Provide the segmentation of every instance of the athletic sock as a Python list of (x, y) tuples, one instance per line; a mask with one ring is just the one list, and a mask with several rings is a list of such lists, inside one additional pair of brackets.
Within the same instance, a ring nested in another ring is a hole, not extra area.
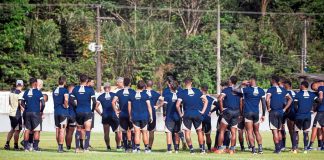
[(280, 151), (280, 144), (279, 143), (275, 143), (275, 150), (276, 152)]
[(28, 150), (28, 147), (29, 141), (27, 140), (28, 141), (24, 140), (24, 149), (27, 150)]
[(322, 140), (318, 140), (318, 147), (321, 147), (322, 145)]
[(14, 148), (17, 149), (18, 149), (18, 143), (14, 143)]
[(149, 150), (150, 150), (149, 147), (149, 145), (147, 144), (144, 145), (146, 151)]
[(176, 143), (175, 139), (175, 135), (176, 134), (172, 133), (172, 141), (174, 146)]
[(240, 141), (239, 144), (240, 142), (240, 146), (243, 151), (244, 147), (244, 141)]
[(282, 138), (281, 144), (281, 148), (285, 148), (286, 146), (286, 131), (285, 130), (281, 130)]
[(207, 143), (207, 146), (208, 150), (211, 150), (211, 143)]
[(33, 143), (33, 139), (34, 135), (35, 134), (31, 133), (30, 132), (28, 142), (31, 143)]
[(262, 144), (259, 144), (258, 146), (258, 150), (261, 151), (263, 150)]
[(314, 142), (310, 141), (308, 147), (309, 148), (311, 148)]
[[(174, 146), (174, 150), (177, 151), (179, 151), (179, 144), (175, 144)], [(170, 145), (171, 145), (171, 144), (170, 143)]]
[(292, 143), (292, 147), (294, 151), (295, 150), (298, 148), (297, 143), (297, 138), (298, 132), (294, 132), (292, 138), (293, 136), (292, 141), (293, 139)]
[(135, 150), (137, 148), (135, 142), (135, 133), (133, 131), (131, 134), (132, 145), (132, 149)]
[(79, 149), (80, 147), (80, 131), (76, 131), (75, 135), (75, 139), (76, 149)]
[(193, 150), (193, 145), (192, 144), (188, 146), (190, 150)]
[(140, 151), (140, 144), (135, 144), (136, 150), (139, 151)]
[(39, 146), (39, 140), (34, 140), (33, 147), (36, 151), (37, 150), (39, 149), (38, 144)]
[[(171, 151), (171, 144), (167, 144), (167, 151)], [(176, 150), (176, 149), (175, 148), (175, 150)]]
[(86, 131), (86, 135), (85, 140), (84, 149), (88, 150), (87, 149), (89, 148), (90, 140), (91, 131)]
[[(84, 149), (84, 140), (82, 139), (80, 139), (80, 148), (83, 149)], [(81, 137), (81, 132), (80, 135)]]
[(128, 148), (127, 143), (128, 145), (127, 137), (127, 133), (122, 133), (122, 141), (124, 149), (128, 150), (126, 149), (128, 149), (127, 146)]
[(9, 145), (11, 143), (8, 141), (6, 141), (6, 145)]
[(185, 142), (185, 140), (183, 132), (178, 133), (179, 135), (179, 137), (184, 144)]
[(253, 146), (251, 146), (251, 150), (253, 154), (254, 153), (257, 151), (255, 151), (255, 147)]
[(308, 144), (308, 140), (309, 142), (308, 137), (308, 132), (303, 132), (304, 144), (304, 148), (306, 151)]
[(204, 151), (204, 144), (199, 144), (200, 151)]

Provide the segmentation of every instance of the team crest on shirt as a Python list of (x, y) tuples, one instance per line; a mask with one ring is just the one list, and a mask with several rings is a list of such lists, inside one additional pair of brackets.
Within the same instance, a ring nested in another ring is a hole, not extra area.
[(172, 102), (176, 102), (178, 98), (177, 97), (176, 93), (173, 93), (172, 100)]
[(30, 97), (34, 96), (33, 95), (32, 89), (31, 88), (28, 92), (27, 96)]
[(150, 99), (152, 96), (151, 91), (150, 90), (146, 90), (148, 91), (146, 92)]
[(136, 92), (135, 99), (139, 100), (140, 98), (141, 100), (141, 96), (140, 92)]
[(54, 95), (57, 96), (59, 95), (59, 87), (57, 87), (54, 92)]
[(130, 95), (129, 94), (129, 93), (128, 89), (124, 89), (123, 91), (123, 95), (126, 96)]
[(190, 96), (194, 96), (195, 93), (194, 92), (192, 89), (188, 89), (188, 95)]
[(79, 94), (84, 94), (85, 92), (85, 87), (84, 86), (80, 86), (79, 91), (78, 89)]
[(277, 94), (281, 94), (282, 92), (283, 91), (279, 88), (281, 87), (276, 87), (276, 92)]
[(258, 88), (256, 87), (255, 86), (253, 93), (254, 96), (258, 96), (259, 94)]
[(309, 98), (310, 96), (308, 92), (309, 91), (304, 91), (303, 96), (305, 98)]
[(105, 99), (107, 100), (111, 100), (111, 97), (109, 93), (105, 93)]

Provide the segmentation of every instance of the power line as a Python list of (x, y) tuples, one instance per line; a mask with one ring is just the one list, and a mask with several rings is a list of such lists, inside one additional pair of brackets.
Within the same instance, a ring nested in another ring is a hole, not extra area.
[[(268, 12), (248, 11), (237, 11), (225, 10), (221, 10), (220, 13), (222, 14), (226, 13), (237, 14), (258, 15), (294, 15), (299, 16), (303, 15), (308, 16), (324, 16), (324, 13), (317, 13), (315, 12), (311, 13), (303, 12)], [(59, 4), (26, 4), (6, 3), (1, 3), (0, 6), (7, 7), (18, 6), (22, 6), (43, 7), (79, 7), (94, 8), (99, 5), (104, 6), (103, 4), (73, 4), (69, 3)], [(140, 6), (136, 6), (136, 10), (162, 11), (183, 12), (192, 12), (213, 13), (217, 13), (217, 9), (199, 9), (179, 8), (169, 8), (171, 7), (164, 8), (150, 7)], [(113, 5), (112, 4), (111, 9), (134, 9), (135, 11), (135, 6), (119, 5)]]

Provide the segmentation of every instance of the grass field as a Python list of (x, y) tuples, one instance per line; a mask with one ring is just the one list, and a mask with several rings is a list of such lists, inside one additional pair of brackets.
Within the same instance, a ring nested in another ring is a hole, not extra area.
[[(182, 151), (178, 154), (166, 154), (166, 149), (165, 134), (161, 132), (156, 133), (155, 142), (152, 153), (148, 154), (141, 152), (140, 154), (126, 153), (113, 151), (107, 152), (105, 149), (105, 145), (103, 139), (103, 133), (93, 133), (91, 137), (91, 144), (95, 149), (89, 153), (83, 153), (75, 154), (73, 150), (60, 154), (56, 152), (57, 146), (55, 140), (55, 133), (49, 132), (43, 132), (41, 135), (40, 147), (42, 148), (42, 152), (37, 153), (33, 152), (26, 152), (20, 151), (19, 152), (2, 150), (4, 145), (6, 137), (6, 133), (0, 133), (0, 144), (1, 148), (0, 153), (0, 160), (4, 160), (11, 159), (18, 160), (22, 159), (27, 160), (74, 160), (90, 159), (97, 160), (105, 159), (114, 160), (121, 160), (130, 159), (139, 160), (152, 159), (156, 160), (163, 159), (171, 160), (176, 159), (188, 160), (199, 159), (291, 159), (295, 160), (300, 159), (313, 159), (311, 160), (320, 159), (324, 159), (324, 151), (312, 151), (305, 154), (301, 152), (297, 154), (293, 154), (288, 151), (286, 151), (278, 155), (272, 153), (274, 145), (273, 145), (271, 133), (269, 132), (263, 132), (262, 135), (264, 139), (263, 141), (264, 151), (263, 155), (253, 155), (249, 152), (242, 152), (238, 151), (237, 153), (233, 155), (223, 154), (219, 155), (212, 153), (204, 155), (200, 155), (197, 149), (197, 153), (193, 155), (189, 154), (189, 151)], [(193, 144), (195, 148), (198, 148), (197, 139), (196, 135), (192, 133), (193, 137)], [(111, 144), (113, 148), (115, 148), (115, 144), (113, 140)], [(291, 143), (288, 141), (286, 146), (290, 147)], [(143, 149), (143, 144), (141, 144), (141, 148)], [(111, 138), (115, 137), (111, 134)], [(316, 142), (313, 146), (317, 146)], [(304, 144), (301, 141), (300, 144)], [(11, 148), (13, 145), (11, 143)]]

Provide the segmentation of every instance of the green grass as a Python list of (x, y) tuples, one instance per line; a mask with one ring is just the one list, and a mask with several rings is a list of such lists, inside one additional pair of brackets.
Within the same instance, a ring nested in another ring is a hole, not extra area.
[[(55, 140), (55, 133), (49, 132), (42, 132), (41, 135), (40, 147), (43, 149), (41, 153), (17, 151), (19, 152), (11, 151), (7, 151), (2, 149), (3, 144), (4, 145), (6, 137), (6, 133), (0, 133), (1, 140), (0, 143), (1, 148), (0, 153), (0, 160), (14, 159), (17, 160), (21, 159), (28, 160), (77, 160), (88, 159), (99, 160), (104, 159), (115, 160), (113, 159), (119, 160), (132, 159), (136, 160), (155, 159), (168, 160), (179, 159), (183, 160), (202, 159), (291, 159), (295, 160), (300, 159), (323, 159), (324, 155), (324, 151), (312, 151), (307, 154), (300, 153), (296, 154), (293, 154), (288, 151), (286, 151), (278, 155), (272, 153), (274, 145), (273, 145), (271, 133), (269, 132), (262, 132), (263, 139), (264, 153), (263, 155), (257, 155), (253, 156), (248, 152), (242, 152), (238, 151), (236, 154), (232, 155), (225, 154), (217, 155), (213, 153), (202, 155), (198, 153), (192, 155), (187, 151), (182, 151), (178, 154), (166, 154), (166, 149), (165, 134), (160, 132), (156, 133), (154, 146), (153, 147), (153, 153), (149, 154), (144, 154), (143, 152), (139, 154), (127, 153), (118, 152), (114, 151), (109, 152), (105, 151), (105, 145), (103, 139), (103, 133), (93, 133), (91, 139), (91, 143), (95, 150), (89, 153), (85, 153), (75, 154), (72, 150), (68, 152), (60, 154), (56, 152), (57, 146)], [(198, 148), (197, 139), (196, 135), (192, 133), (193, 137), (193, 144), (195, 148)], [(111, 140), (112, 147), (115, 148), (115, 143)], [(290, 147), (291, 143), (288, 141), (286, 146)], [(114, 139), (114, 135), (111, 134), (110, 136), (112, 140)], [(313, 146), (317, 146), (316, 142)], [(141, 147), (143, 148), (143, 144)]]

